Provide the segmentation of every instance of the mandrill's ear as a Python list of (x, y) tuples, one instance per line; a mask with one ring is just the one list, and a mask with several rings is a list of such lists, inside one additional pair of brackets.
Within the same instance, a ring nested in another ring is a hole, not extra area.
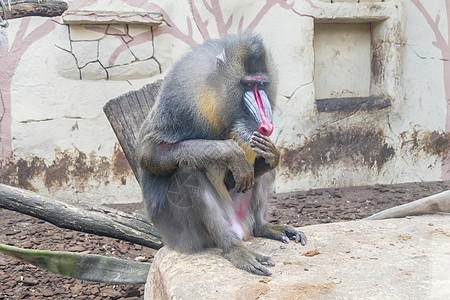
[(222, 66), (226, 63), (227, 59), (226, 58), (225, 50), (224, 48), (220, 54), (216, 56), (216, 67), (218, 66)]

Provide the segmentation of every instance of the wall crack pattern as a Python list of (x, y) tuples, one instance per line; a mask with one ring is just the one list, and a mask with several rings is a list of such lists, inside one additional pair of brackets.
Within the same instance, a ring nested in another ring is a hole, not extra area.
[(56, 68), (58, 73), (66, 78), (85, 80), (124, 80), (144, 78), (156, 75), (161, 73), (161, 66), (154, 56), (153, 33), (151, 27), (140, 25), (72, 25), (58, 24), (55, 30)]

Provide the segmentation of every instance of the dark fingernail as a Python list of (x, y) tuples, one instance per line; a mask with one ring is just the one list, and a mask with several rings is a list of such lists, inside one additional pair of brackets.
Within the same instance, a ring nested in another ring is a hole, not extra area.
[(302, 238), (300, 242), (304, 247), (306, 244), (306, 239), (304, 239)]

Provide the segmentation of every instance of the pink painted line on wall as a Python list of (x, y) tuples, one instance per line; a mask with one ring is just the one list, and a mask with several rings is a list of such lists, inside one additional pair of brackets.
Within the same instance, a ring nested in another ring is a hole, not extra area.
[[(4, 90), (0, 86), (0, 166), (4, 160), (5, 161), (10, 159), (12, 155), (12, 144), (11, 127), (12, 121), (11, 106), (11, 102), (5, 100), (10, 99), (10, 95), (9, 90)], [(0, 80), (2, 82), (4, 82), (1, 77)]]
[(12, 158), (12, 135), (11, 131), (12, 127), (11, 88), (11, 84), (18, 65), (23, 55), (30, 45), (51, 32), (55, 26), (55, 23), (50, 19), (47, 20), (32, 31), (25, 37), (31, 18), (27, 17), (22, 19), (18, 31), (14, 40), (10, 46), (8, 36), (3, 42), (2, 47), (0, 50), (0, 91), (1, 95), (0, 104), (1, 109), (0, 112), (0, 162), (8, 160)]

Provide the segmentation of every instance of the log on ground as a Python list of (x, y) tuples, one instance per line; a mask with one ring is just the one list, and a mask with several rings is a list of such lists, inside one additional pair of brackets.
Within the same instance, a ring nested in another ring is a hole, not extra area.
[(162, 243), (159, 236), (151, 223), (146, 219), (134, 214), (130, 214), (102, 206), (92, 206), (85, 203), (75, 206), (32, 192), (2, 184), (0, 184), (0, 207), (29, 215), (51, 223), (58, 227), (120, 239), (152, 248), (157, 249), (162, 248)]
[(5, 0), (7, 11), (7, 19), (12, 19), (30, 16), (52, 17), (61, 15), (68, 9), (68, 5), (65, 1), (55, 0), (11, 0), (9, 4)]

